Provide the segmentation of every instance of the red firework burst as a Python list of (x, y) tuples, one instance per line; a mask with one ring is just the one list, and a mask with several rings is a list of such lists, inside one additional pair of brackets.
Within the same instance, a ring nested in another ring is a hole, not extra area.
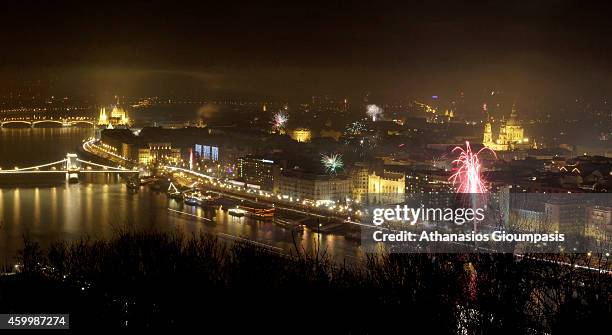
[(451, 162), (457, 166), (454, 174), (449, 179), (454, 185), (458, 184), (457, 191), (459, 193), (486, 193), (487, 189), (485, 185), (485, 182), (481, 176), (481, 165), (478, 155), (485, 150), (492, 152), (496, 156), (495, 152), (492, 149), (485, 147), (475, 153), (471, 149), (470, 144), (467, 140), (465, 150), (460, 147), (455, 147), (451, 152), (459, 152), (459, 157)]

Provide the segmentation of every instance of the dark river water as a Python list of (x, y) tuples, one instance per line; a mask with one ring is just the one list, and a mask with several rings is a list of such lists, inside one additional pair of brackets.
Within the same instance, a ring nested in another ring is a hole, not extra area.
[[(67, 184), (64, 176), (36, 176), (30, 175), (26, 177), (0, 176), (0, 263), (11, 264), (22, 245), (24, 236), (28, 236), (45, 246), (56, 240), (76, 240), (86, 237), (109, 237), (122, 229), (178, 231), (188, 234), (200, 231), (211, 232), (224, 239), (235, 240), (246, 239), (271, 246), (282, 252), (294, 249), (293, 233), (270, 222), (256, 222), (247, 218), (235, 218), (220, 210), (205, 210), (168, 199), (165, 194), (143, 187), (137, 192), (129, 190), (116, 175), (97, 174), (80, 180), (79, 184)], [(2, 128), (0, 132), (0, 167), (4, 169), (21, 168), (62, 160), (68, 152), (75, 152), (84, 139), (92, 136), (92, 130), (85, 128), (44, 128), (26, 129)], [(357, 242), (346, 240), (343, 236), (320, 234), (306, 229), (302, 235), (295, 235), (299, 246), (311, 251), (318, 242), (337, 260), (359, 258), (362, 254)]]

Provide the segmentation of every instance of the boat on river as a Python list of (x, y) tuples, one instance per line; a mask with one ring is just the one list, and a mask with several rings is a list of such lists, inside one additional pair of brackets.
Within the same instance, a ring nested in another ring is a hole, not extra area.
[(68, 182), (71, 184), (77, 183), (79, 182), (78, 173), (69, 173), (68, 176)]
[(191, 192), (186, 192), (184, 195), (184, 202), (189, 205), (195, 206), (199, 206), (202, 205), (204, 197), (203, 196), (199, 191), (193, 191)]
[(229, 209), (228, 212), (229, 215), (235, 217), (244, 217), (246, 212), (244, 209), (236, 208), (232, 208), (234, 209)]
[(177, 200), (183, 199), (183, 193), (180, 191), (178, 189), (171, 181), (170, 183), (167, 192), (169, 198)]
[(304, 226), (301, 222), (285, 219), (275, 218), (274, 221), (275, 224), (283, 228), (290, 230), (290, 231), (300, 233), (304, 231)]
[(215, 204), (215, 202), (220, 196), (214, 193), (208, 192), (203, 193), (198, 190), (189, 191), (184, 193), (183, 197), (186, 204), (192, 205), (203, 206), (211, 206)]
[(170, 192), (169, 194), (168, 192), (168, 197), (172, 199), (179, 200), (183, 199), (183, 194), (180, 192)]
[(270, 220), (274, 219), (275, 209), (276, 208), (259, 208), (241, 205), (237, 208), (244, 210), (246, 216), (259, 220)]
[(131, 178), (132, 179), (128, 179), (126, 183), (127, 188), (131, 190), (137, 190), (140, 188), (140, 184), (138, 180)]

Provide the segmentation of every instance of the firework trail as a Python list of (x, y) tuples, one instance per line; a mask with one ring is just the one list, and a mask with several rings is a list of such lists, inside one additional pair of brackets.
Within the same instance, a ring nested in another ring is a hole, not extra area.
[(278, 131), (284, 128), (286, 125), (288, 121), (288, 115), (281, 111), (279, 111), (273, 116), (272, 125), (273, 130)]
[(322, 155), (321, 162), (324, 166), (327, 172), (331, 174), (335, 174), (339, 170), (343, 168), (344, 164), (342, 160), (342, 155), (336, 154), (332, 154), (334, 155)]
[(193, 171), (193, 167), (194, 159), (193, 151), (194, 150), (190, 149), (189, 162), (189, 170), (192, 171)]
[(372, 120), (372, 121), (376, 121), (382, 114), (383, 113), (383, 109), (374, 104), (368, 104), (367, 107), (366, 114), (373, 119)]
[(485, 182), (481, 176), (481, 164), (478, 156), (482, 151), (487, 150), (492, 152), (496, 156), (494, 151), (486, 147), (475, 153), (471, 150), (470, 144), (467, 140), (465, 150), (460, 147), (455, 147), (451, 152), (459, 152), (459, 157), (451, 162), (457, 165), (457, 169), (453, 175), (449, 179), (454, 185), (458, 183), (457, 192), (460, 193), (469, 193), (473, 194), (480, 193), (487, 193)]

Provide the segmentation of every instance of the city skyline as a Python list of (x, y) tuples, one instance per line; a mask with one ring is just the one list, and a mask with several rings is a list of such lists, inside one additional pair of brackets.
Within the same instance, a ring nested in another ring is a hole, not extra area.
[[(193, 326), (206, 331), (213, 325), (256, 332), (287, 331), (286, 320), (326, 321), (346, 333), (390, 333), (386, 326), (425, 326), (431, 334), (550, 334), (594, 331), (610, 312), (612, 233), (612, 50), (612, 2), (558, 0), (524, 1), (280, 2), (130, 1), (91, 2), (8, 0), (0, 15), (0, 329), (169, 329)], [(312, 322), (313, 332), (333, 333), (331, 329)], [(365, 310), (367, 318), (354, 321)]]

